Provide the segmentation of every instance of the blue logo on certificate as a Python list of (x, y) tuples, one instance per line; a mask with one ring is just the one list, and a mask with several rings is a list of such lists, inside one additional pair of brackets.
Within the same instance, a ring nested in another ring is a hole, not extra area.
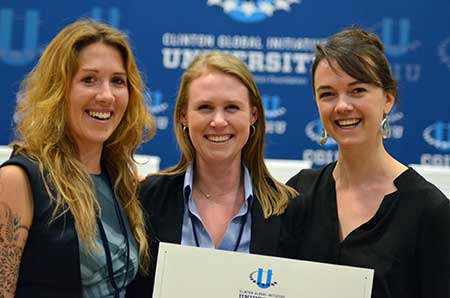
[(272, 278), (273, 274), (272, 269), (267, 269), (269, 270), (265, 271), (261, 268), (258, 268), (258, 270), (251, 272), (249, 276), (250, 280), (254, 283), (260, 288), (262, 289), (266, 289), (272, 286), (276, 286), (277, 282), (276, 281), (272, 281)]

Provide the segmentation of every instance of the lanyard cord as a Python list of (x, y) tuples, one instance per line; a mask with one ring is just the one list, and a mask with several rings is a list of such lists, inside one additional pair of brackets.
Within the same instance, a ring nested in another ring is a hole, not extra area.
[[(249, 205), (245, 214), (242, 216), (240, 229), (236, 243), (234, 249), (232, 250), (236, 252), (240, 245), (245, 225), (246, 225), (247, 221), (249, 215), (250, 205)], [(188, 211), (192, 227), (194, 237), (195, 241), (197, 247), (201, 247), (198, 238), (196, 228), (194, 224), (194, 220), (195, 220), (194, 216), (189, 209)]]
[(120, 227), (125, 239), (126, 243), (126, 267), (125, 276), (122, 284), (120, 288), (118, 288), (116, 282), (113, 271), (112, 261), (111, 254), (108, 242), (104, 228), (100, 218), (97, 215), (97, 222), (102, 242), (104, 247), (107, 264), (109, 278), (112, 286), (115, 292), (114, 297), (119, 298), (120, 297), (120, 293), (126, 286), (127, 278), (129, 269), (130, 253), (130, 246), (128, 236), (125, 225), (124, 219), (121, 212), (120, 213), (120, 208), (118, 203), (115, 197), (112, 199), (114, 199), (116, 214), (119, 220)]

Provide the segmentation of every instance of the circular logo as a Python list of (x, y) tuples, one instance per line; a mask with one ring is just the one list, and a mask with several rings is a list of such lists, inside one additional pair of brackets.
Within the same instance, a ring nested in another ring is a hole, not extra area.
[(223, 8), (223, 11), (233, 19), (240, 22), (249, 23), (254, 23), (259, 22), (267, 18), (273, 16), (274, 11), (279, 10), (290, 11), (290, 6), (295, 3), (300, 3), (302, 0), (264, 0), (254, 1), (232, 0), (208, 0), (207, 3), (208, 6), (218, 6)]

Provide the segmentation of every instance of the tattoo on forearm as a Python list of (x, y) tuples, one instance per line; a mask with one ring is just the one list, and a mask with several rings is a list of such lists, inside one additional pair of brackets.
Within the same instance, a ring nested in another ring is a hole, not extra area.
[(15, 292), (22, 252), (29, 229), (28, 227), (21, 224), (21, 219), (19, 215), (14, 213), (6, 203), (0, 201), (0, 283), (0, 298), (6, 297)]

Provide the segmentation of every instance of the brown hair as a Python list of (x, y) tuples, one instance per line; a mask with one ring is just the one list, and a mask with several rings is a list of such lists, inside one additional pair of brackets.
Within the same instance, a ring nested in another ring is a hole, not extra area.
[(387, 59), (384, 53), (384, 47), (380, 39), (375, 35), (358, 28), (346, 29), (336, 33), (329, 38), (325, 44), (319, 44), (316, 46), (315, 59), (312, 66), (312, 80), (313, 90), (315, 90), (314, 80), (315, 72), (320, 61), (326, 59), (331, 67), (335, 63), (346, 73), (350, 76), (364, 83), (368, 83), (373, 84), (392, 94), (397, 99), (397, 83), (392, 73)]

